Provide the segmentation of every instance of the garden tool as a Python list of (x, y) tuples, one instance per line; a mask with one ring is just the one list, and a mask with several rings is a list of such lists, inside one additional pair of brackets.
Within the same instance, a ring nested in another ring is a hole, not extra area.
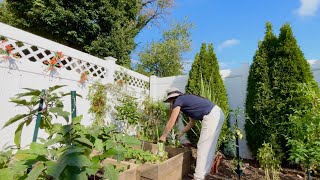
[(158, 155), (161, 157), (163, 157), (165, 153), (165, 145), (163, 141), (160, 141), (157, 143), (158, 147)]

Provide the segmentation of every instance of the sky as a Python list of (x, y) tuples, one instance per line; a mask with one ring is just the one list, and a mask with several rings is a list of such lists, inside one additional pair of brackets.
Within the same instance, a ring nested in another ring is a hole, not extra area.
[(297, 41), (308, 60), (320, 59), (320, 0), (220, 0), (176, 0), (175, 5), (171, 10), (167, 18), (161, 23), (160, 27), (152, 26), (143, 30), (135, 39), (138, 44), (137, 49), (131, 54), (134, 61), (138, 60), (137, 53), (148, 43), (161, 39), (161, 32), (167, 28), (167, 24), (173, 23), (172, 19), (179, 20), (186, 18), (196, 26), (191, 30), (192, 47), (192, 51), (183, 55), (185, 61), (190, 63), (185, 63), (185, 71), (188, 72), (194, 59), (195, 54), (200, 51), (200, 47), (203, 42), (208, 43), (213, 43), (218, 60), (220, 65), (220, 69), (236, 68), (241, 66), (245, 63), (251, 63), (259, 41), (263, 39), (265, 30), (265, 22), (272, 22), (274, 33), (278, 35), (281, 27), (284, 23), (290, 23)]

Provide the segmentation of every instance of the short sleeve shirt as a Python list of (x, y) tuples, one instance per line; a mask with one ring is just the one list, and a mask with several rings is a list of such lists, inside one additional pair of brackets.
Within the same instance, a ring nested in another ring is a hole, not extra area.
[(176, 98), (176, 99), (173, 105), (173, 108), (180, 106), (182, 112), (189, 117), (190, 117), (196, 120), (202, 120), (205, 115), (209, 114), (215, 105), (214, 103), (207, 99), (202, 97), (190, 94), (185, 94)]

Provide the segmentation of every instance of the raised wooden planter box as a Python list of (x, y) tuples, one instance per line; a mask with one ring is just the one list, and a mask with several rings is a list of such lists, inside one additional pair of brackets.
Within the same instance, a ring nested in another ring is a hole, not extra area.
[[(144, 164), (138, 167), (137, 169), (139, 178), (137, 179), (144, 180), (177, 180), (182, 179), (183, 176), (188, 174), (189, 172), (190, 174), (191, 166), (191, 152), (189, 149), (181, 148), (176, 148), (166, 147), (166, 149), (165, 149), (168, 153), (168, 155), (169, 159), (161, 163), (157, 164)], [(148, 143), (144, 143), (143, 148), (145, 150), (149, 150), (154, 153), (156, 153), (158, 149), (157, 145), (155, 144)]]
[(125, 161), (117, 162), (117, 160), (109, 158), (106, 159), (101, 162), (104, 165), (110, 164), (115, 165), (115, 166), (120, 168), (124, 167), (126, 169), (125, 171), (118, 174), (118, 180), (136, 180), (140, 178), (137, 172), (137, 168), (138, 166), (137, 164)]

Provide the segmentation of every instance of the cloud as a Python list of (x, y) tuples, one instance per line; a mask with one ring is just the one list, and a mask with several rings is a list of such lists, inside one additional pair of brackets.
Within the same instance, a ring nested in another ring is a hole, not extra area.
[(315, 15), (317, 11), (320, 6), (320, 0), (300, 0), (300, 4), (301, 4), (299, 8), (297, 10), (298, 15), (303, 17), (308, 16), (313, 16)]
[(218, 50), (220, 51), (226, 48), (227, 48), (240, 44), (240, 41), (237, 39), (231, 39), (224, 41), (220, 46), (219, 44)]

